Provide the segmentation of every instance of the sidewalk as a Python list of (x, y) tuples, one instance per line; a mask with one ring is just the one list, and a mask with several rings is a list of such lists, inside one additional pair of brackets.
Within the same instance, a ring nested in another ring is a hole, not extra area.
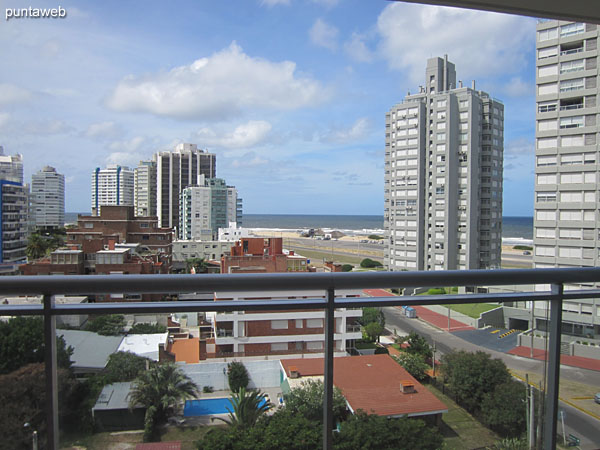
[[(560, 362), (565, 365), (587, 369), (589, 370), (600, 371), (600, 360), (576, 356), (561, 355)], [(518, 346), (508, 352), (508, 353), (513, 355), (530, 358), (531, 356), (531, 352), (530, 347)], [(547, 351), (540, 349), (534, 349), (533, 358), (542, 361), (547, 359)]]
[[(413, 306), (417, 313), (417, 318), (418, 318), (436, 327), (445, 331), (450, 331), (473, 330), (474, 328), (467, 324), (452, 318), (452, 314), (457, 314), (454, 312), (451, 313), (450, 326), (450, 330), (448, 327), (448, 320), (447, 315), (443, 315), (424, 306)], [(374, 297), (389, 297), (394, 295), (382, 289), (365, 289), (363, 292), (368, 295)]]

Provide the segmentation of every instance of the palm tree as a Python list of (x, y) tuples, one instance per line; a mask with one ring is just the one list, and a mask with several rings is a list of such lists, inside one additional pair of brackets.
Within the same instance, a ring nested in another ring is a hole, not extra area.
[(158, 426), (165, 422), (172, 410), (180, 401), (197, 396), (199, 391), (197, 386), (192, 380), (173, 364), (169, 363), (155, 366), (141, 374), (133, 383), (133, 388), (130, 394), (129, 405), (130, 409), (136, 406), (142, 406), (146, 408), (145, 421), (144, 441), (152, 440), (157, 437)]
[(29, 261), (36, 260), (46, 255), (47, 249), (47, 243), (45, 239), (38, 233), (34, 233), (29, 237), (28, 242), (26, 249), (26, 254)]
[(259, 418), (272, 408), (274, 407), (267, 399), (265, 394), (258, 391), (250, 390), (248, 391), (242, 386), (237, 393), (233, 393), (230, 400), (234, 411), (230, 411), (227, 418), (214, 417), (210, 420), (220, 420), (232, 426), (239, 426), (244, 428), (248, 428), (254, 426)]

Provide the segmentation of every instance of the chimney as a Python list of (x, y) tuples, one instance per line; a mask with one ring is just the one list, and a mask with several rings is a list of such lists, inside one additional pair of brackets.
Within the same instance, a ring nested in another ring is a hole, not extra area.
[(462, 80), (459, 80), (459, 88), (463, 88), (463, 84)]
[(400, 382), (400, 388), (401, 392), (405, 394), (416, 393), (415, 387), (413, 382), (409, 380), (403, 380), (401, 381)]
[(108, 250), (115, 250), (115, 243), (116, 243), (115, 239), (108, 239)]
[(295, 254), (296, 253), (292, 250), (289, 251), (289, 256), (294, 256)]
[(289, 378), (293, 378), (295, 379), (300, 377), (300, 374), (298, 370), (297, 366), (290, 366), (289, 370), (290, 374)]

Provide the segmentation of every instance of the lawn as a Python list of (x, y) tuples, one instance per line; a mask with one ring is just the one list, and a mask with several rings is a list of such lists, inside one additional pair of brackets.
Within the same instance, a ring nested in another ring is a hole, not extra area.
[[(84, 436), (66, 436), (61, 439), (60, 449), (67, 450), (78, 448), (84, 448), (87, 450), (122, 450), (135, 449), (136, 444), (142, 442), (143, 431), (138, 431), (116, 432), (108, 432), (96, 433)], [(169, 426), (164, 429), (161, 436), (161, 442), (178, 441), (182, 442), (182, 450), (194, 450), (197, 448), (195, 443), (212, 427), (203, 426), (181, 427)]]
[(447, 307), (449, 306), (451, 310), (455, 311), (476, 319), (480, 317), (481, 313), (494, 309), (499, 307), (500, 305), (496, 304), (482, 303), (478, 303), (474, 304), (466, 304), (444, 305), (441, 306)]
[(452, 400), (430, 384), (425, 386), (448, 407), (448, 412), (442, 415), (443, 424), (441, 430), (444, 437), (445, 449), (450, 450), (464, 450), (484, 448), (492, 445), (500, 439), (496, 434), (482, 425), (467, 412)]

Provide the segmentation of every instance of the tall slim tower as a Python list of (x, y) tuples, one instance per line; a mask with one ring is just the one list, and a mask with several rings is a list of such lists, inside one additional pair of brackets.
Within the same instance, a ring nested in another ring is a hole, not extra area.
[(47, 166), (38, 172), (32, 175), (31, 194), (32, 199), (33, 223), (35, 227), (54, 228), (63, 227), (65, 220), (65, 188), (64, 175), (57, 173), (56, 168)]
[(471, 88), (456, 84), (455, 66), (444, 57), (427, 60), (426, 85), (420, 87), (418, 94), (409, 95), (386, 114), (385, 191), (384, 225), (386, 234), (384, 261), (389, 270), (438, 270), (495, 268), (500, 266), (502, 211), (503, 103), (476, 89), (474, 81)]
[(157, 180), (156, 161), (140, 161), (138, 167), (134, 169), (134, 195), (135, 215), (144, 217), (151, 216), (156, 216), (157, 192)]
[[(598, 212), (600, 205), (600, 175), (598, 139), (600, 128), (598, 117), (599, 72), (598, 67), (600, 30), (597, 25), (550, 20), (537, 23), (536, 82), (537, 86), (535, 194), (534, 239), (534, 264), (536, 268), (600, 266), (600, 216)], [(600, 338), (600, 326), (594, 324), (599, 317), (594, 300), (581, 299), (563, 303), (563, 333)], [(538, 319), (537, 328), (543, 328), (544, 319)]]
[[(3, 147), (0, 145), (0, 263), (14, 263), (25, 262), (26, 258), (25, 252), (27, 245), (27, 225), (29, 204), (28, 197), (28, 188), (23, 185), (23, 164), (21, 155), (4, 155)], [(13, 264), (11, 267), (0, 267), (0, 273), (10, 273), (16, 268)]]
[(178, 144), (173, 151), (155, 153), (154, 158), (157, 164), (157, 213), (160, 227), (177, 227), (179, 223), (179, 203), (182, 190), (190, 186), (198, 185), (199, 176), (203, 175), (208, 178), (214, 178), (216, 174), (216, 155), (209, 153), (197, 148), (195, 144), (186, 144)]
[(96, 168), (92, 174), (91, 181), (91, 201), (92, 215), (100, 215), (100, 210), (101, 206), (134, 206), (134, 172), (130, 168), (117, 165), (111, 165), (104, 169)]

